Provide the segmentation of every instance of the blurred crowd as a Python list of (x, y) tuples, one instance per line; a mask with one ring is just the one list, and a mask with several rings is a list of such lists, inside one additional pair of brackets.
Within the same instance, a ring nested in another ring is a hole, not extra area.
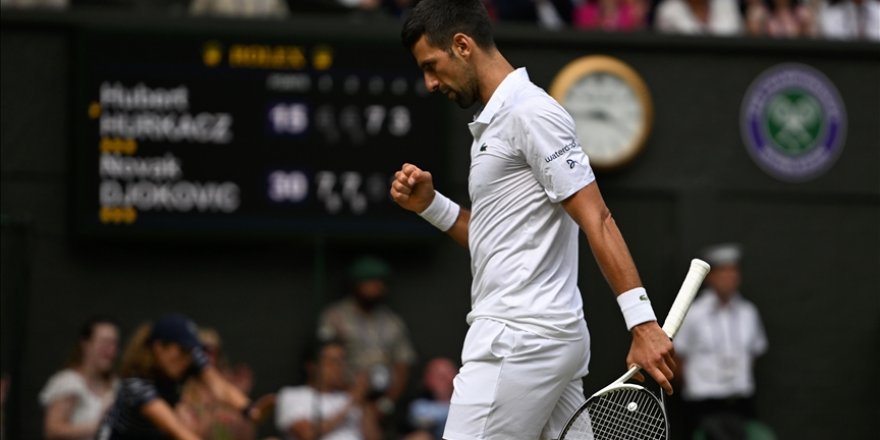
[[(290, 383), (272, 384), (273, 392), (259, 396), (253, 393), (255, 374), (247, 363), (230, 361), (219, 331), (177, 313), (163, 314), (140, 324), (128, 335), (123, 334), (120, 323), (108, 316), (95, 316), (84, 321), (76, 334), (63, 336), (72, 342), (71, 354), (46, 381), (38, 396), (31, 396), (43, 406), (42, 427), (43, 438), (72, 440), (97, 439), (258, 439), (383, 439), (428, 440), (441, 438), (459, 364), (446, 356), (419, 360), (403, 318), (386, 304), (391, 268), (383, 259), (363, 255), (349, 265), (342, 298), (325, 306), (313, 334), (300, 335), (306, 347), (300, 357), (302, 370), (290, 372)], [(11, 383), (4, 374), (0, 397), (4, 397)], [(0, 440), (4, 430), (0, 418)]]
[[(42, 437), (52, 440), (117, 439), (312, 440), (319, 439), (378, 440), (382, 439), (441, 440), (459, 364), (446, 356), (419, 359), (403, 318), (387, 304), (392, 269), (383, 259), (363, 255), (349, 264), (342, 298), (324, 306), (313, 334), (300, 335), (305, 344), (299, 372), (290, 372), (290, 383), (270, 384), (271, 393), (254, 395), (255, 372), (245, 363), (230, 361), (218, 329), (197, 324), (179, 313), (164, 314), (141, 324), (125, 338), (114, 318), (99, 315), (85, 320), (76, 334), (66, 336), (72, 343), (71, 355), (46, 381), (36, 399), (43, 408)], [(704, 439), (773, 438), (771, 429), (761, 422), (755, 406), (754, 362), (767, 351), (767, 338), (756, 306), (739, 293), (741, 247), (733, 242), (708, 247), (702, 256), (713, 265), (702, 293), (695, 302), (675, 342), (684, 392), (682, 430)], [(4, 375), (0, 399), (11, 385)]]
[[(859, 40), (880, 41), (880, 0), (484, 0), (493, 20), (500, 22), (530, 23), (545, 29), (569, 28), (610, 32), (654, 31), (663, 33), (693, 35), (739, 36), (745, 35), (778, 38), (823, 38), (837, 40)], [(128, 10), (139, 12), (265, 18), (283, 18), (304, 13), (325, 13), (404, 17), (418, 0), (0, 0), (3, 7), (82, 8)]]

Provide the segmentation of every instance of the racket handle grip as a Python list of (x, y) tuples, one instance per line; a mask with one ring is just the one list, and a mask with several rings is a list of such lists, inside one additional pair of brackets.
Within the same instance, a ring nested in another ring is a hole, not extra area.
[(687, 274), (662, 327), (664, 331), (670, 338), (674, 337), (685, 317), (690, 306), (710, 268), (709, 264), (699, 259), (693, 259)]

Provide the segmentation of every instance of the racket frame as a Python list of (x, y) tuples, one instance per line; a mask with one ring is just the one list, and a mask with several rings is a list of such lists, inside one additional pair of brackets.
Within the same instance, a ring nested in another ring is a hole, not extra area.
[[(662, 328), (670, 339), (674, 337), (685, 317), (689, 308), (710, 268), (709, 264), (699, 259), (693, 259), (679, 291), (675, 298)], [(560, 433), (559, 440), (565, 440), (565, 435), (581, 414), (587, 410), (591, 401), (613, 391), (624, 389), (640, 390), (651, 396), (659, 405), (664, 417), (666, 437), (669, 438), (669, 422), (666, 416), (665, 398), (661, 390), (659, 400), (654, 393), (642, 386), (626, 382), (642, 369), (639, 365), (632, 365), (626, 373), (612, 383), (593, 394), (570, 418)]]

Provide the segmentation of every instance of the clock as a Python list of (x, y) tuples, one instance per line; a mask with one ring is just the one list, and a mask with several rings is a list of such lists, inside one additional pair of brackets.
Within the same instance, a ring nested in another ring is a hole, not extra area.
[(550, 93), (572, 116), (575, 122), (577, 137), (589, 158), (592, 167), (602, 172), (619, 168), (630, 162), (642, 151), (651, 127), (653, 112), (650, 94), (644, 82), (635, 70), (620, 60), (606, 56), (587, 56), (572, 61), (558, 73), (550, 88)]

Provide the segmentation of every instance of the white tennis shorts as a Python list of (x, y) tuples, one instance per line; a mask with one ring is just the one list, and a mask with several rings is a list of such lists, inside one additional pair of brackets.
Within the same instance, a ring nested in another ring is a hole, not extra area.
[(584, 322), (583, 327), (583, 339), (575, 341), (563, 341), (547, 338), (489, 319), (478, 319), (472, 323), (465, 340), (462, 353), (462, 368), (454, 380), (454, 390), (444, 434), (446, 440), (532, 440), (557, 438), (568, 419), (585, 400), (581, 378), (588, 372), (590, 337)]

